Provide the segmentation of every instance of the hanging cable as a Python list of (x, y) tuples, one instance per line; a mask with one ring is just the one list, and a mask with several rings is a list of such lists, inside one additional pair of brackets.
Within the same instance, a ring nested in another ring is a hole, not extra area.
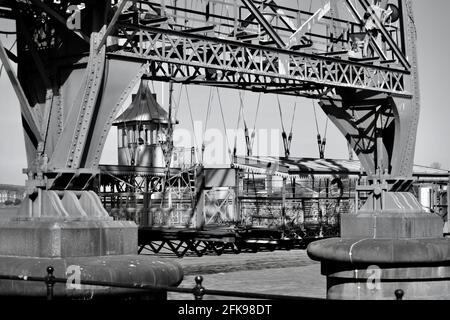
[(278, 104), (279, 114), (280, 116), (280, 120), (283, 132), (285, 132), (285, 130), (283, 118), (281, 107), (281, 103), (280, 102), (279, 97), (280, 96), (276, 95)]
[(329, 118), (327, 117), (325, 128), (325, 134), (323, 138), (320, 132), (316, 110), (316, 108), (314, 100), (312, 100), (312, 102), (314, 113), (315, 120), (317, 133), (317, 140), (319, 152), (319, 155), (320, 159), (324, 159), (325, 155), (326, 144), (326, 140), (328, 125)]
[(245, 105), (243, 101), (242, 96), (240, 96), (240, 99), (242, 116), (244, 127), (245, 140), (247, 152), (246, 151), (247, 156), (250, 156), (252, 153), (251, 139), (250, 138), (248, 126), (246, 121), (245, 116), (244, 107)]
[(239, 91), (240, 105), (238, 115), (237, 126), (235, 134), (234, 143), (233, 156), (236, 157), (237, 149), (237, 140), (239, 128), (240, 128), (241, 116), (243, 112), (243, 108), (242, 93), (243, 92)]
[(282, 113), (280, 100), (278, 95), (276, 95), (277, 97), (278, 106), (281, 124), (282, 130), (282, 137), (285, 154), (285, 157), (289, 157), (289, 152), (288, 141), (286, 132), (284, 124), (283, 117)]
[(185, 87), (185, 89), (187, 100), (190, 116), (191, 122), (194, 138), (194, 145), (195, 145), (194, 150), (194, 154), (197, 164), (199, 161), (197, 152), (198, 146), (198, 141), (196, 137), (195, 126), (193, 118), (192, 110), (190, 102), (189, 94), (188, 93), (187, 86), (183, 86)]
[(321, 159), (324, 159), (325, 157), (325, 152), (327, 140), (327, 132), (329, 119), (327, 116), (325, 128), (325, 133), (324, 137), (322, 141), (321, 152)]
[(221, 113), (222, 121), (224, 129), (228, 151), (230, 158), (231, 163), (233, 163), (233, 156), (230, 147), (228, 136), (226, 130), (227, 130), (225, 120), (224, 114), (219, 91), (217, 87), (216, 86), (217, 95)]
[(245, 141), (246, 145), (247, 152), (246, 153), (249, 157), (252, 152), (251, 147), (251, 143), (248, 126), (245, 118), (244, 107), (242, 109), (243, 114), (242, 114), (244, 126)]
[(260, 108), (260, 103), (261, 93), (260, 91), (258, 98), (257, 109), (255, 115), (253, 130), (251, 134), (251, 141), (250, 146), (251, 148), (250, 153), (249, 155), (251, 156), (253, 152), (254, 143), (256, 134), (256, 126), (259, 112)]
[(181, 96), (182, 94), (182, 90), (185, 85), (183, 84), (181, 84), (180, 87), (180, 89), (177, 102), (174, 102), (176, 109), (175, 107), (174, 114), (174, 119), (176, 120), (178, 118), (178, 114), (180, 107)]
[(206, 147), (205, 144), (205, 136), (209, 119), (210, 115), (211, 108), (212, 92), (213, 94), (212, 87), (211, 87), (208, 101), (208, 105), (205, 122), (204, 129), (202, 135), (202, 158), (201, 160), (203, 164), (204, 162), (204, 152)]
[(251, 141), (248, 127), (247, 123), (245, 119), (245, 114), (243, 113), (244, 128), (245, 138), (247, 152), (247, 156), (249, 156), (252, 154), (251, 145)]
[(293, 129), (296, 113), (297, 106), (297, 102), (296, 100), (294, 107), (293, 115), (291, 121), (291, 125), (290, 132), (288, 138), (288, 153), (290, 156), (290, 151), (293, 135)]
[(211, 104), (213, 96), (212, 88), (210, 88), (210, 92), (208, 102), (208, 106), (207, 110), (206, 119), (203, 132), (203, 137), (204, 137), (207, 127), (210, 115), (211, 109)]

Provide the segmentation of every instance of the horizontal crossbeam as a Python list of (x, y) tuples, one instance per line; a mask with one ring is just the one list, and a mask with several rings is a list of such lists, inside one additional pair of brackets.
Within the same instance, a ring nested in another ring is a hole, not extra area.
[(159, 28), (119, 24), (119, 49), (114, 51), (114, 55), (172, 65), (172, 69), (184, 73), (184, 77), (204, 75), (208, 72), (212, 76), (229, 77), (237, 74), (268, 78), (273, 82), (280, 82), (276, 79), (289, 80), (336, 88), (340, 87), (369, 90), (394, 94), (409, 96), (404, 86), (404, 76), (409, 74), (408, 71), (366, 64), (334, 58), (258, 45), (223, 39)]

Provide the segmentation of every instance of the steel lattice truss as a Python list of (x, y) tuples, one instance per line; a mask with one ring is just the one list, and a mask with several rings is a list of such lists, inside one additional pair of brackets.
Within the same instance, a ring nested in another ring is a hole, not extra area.
[(403, 83), (403, 78), (405, 71), (373, 66), (314, 55), (260, 46), (246, 44), (228, 40), (217, 39), (157, 28), (119, 25), (119, 36), (127, 39), (113, 55), (153, 61), (153, 75), (161, 77), (172, 77), (187, 82), (198, 80), (213, 80), (223, 84), (227, 82), (252, 87), (282, 87), (287, 91), (310, 91), (315, 88), (340, 87), (370, 90), (389, 93), (408, 94), (405, 90)]
[[(238, 86), (256, 91), (271, 92), (309, 96), (318, 96), (326, 94), (335, 88), (354, 88), (408, 96), (412, 94), (405, 88), (404, 76), (409, 74), (409, 65), (401, 49), (399, 41), (395, 41), (402, 33), (399, 26), (385, 31), (382, 45), (391, 48), (383, 51), (373, 38), (371, 44), (371, 60), (351, 61), (345, 54), (350, 42), (350, 37), (363, 29), (361, 16), (370, 5), (366, 0), (359, 0), (359, 7), (349, 1), (335, 0), (331, 2), (332, 9), (317, 25), (326, 26), (326, 30), (310, 28), (297, 47), (287, 46), (283, 40), (295, 34), (295, 16), (314, 17), (314, 12), (307, 12), (279, 6), (273, 1), (264, 2), (256, 1), (242, 1), (243, 5), (238, 1), (212, 1), (202, 6), (199, 1), (190, 1), (194, 10), (183, 6), (188, 1), (179, 1), (177, 7), (157, 1), (138, 1), (141, 10), (149, 14), (155, 14), (156, 18), (143, 22), (138, 18), (131, 20), (134, 24), (117, 22), (117, 46), (111, 46), (108, 51), (111, 58), (125, 58), (152, 61), (151, 79), (174, 79), (181, 82), (223, 86)], [(259, 18), (257, 13), (264, 10), (272, 12), (282, 23), (269, 23), (262, 14)], [(319, 40), (327, 42), (328, 46), (324, 50), (311, 49)], [(210, 13), (209, 3), (222, 7), (221, 14)], [(346, 9), (353, 13), (340, 18), (338, 12)], [(157, 19), (164, 10), (167, 21), (163, 23)], [(176, 24), (182, 17), (189, 15), (189, 19), (184, 19), (185, 25)], [(232, 13), (227, 15), (223, 14), (224, 8), (231, 8)], [(245, 41), (246, 37), (257, 37), (259, 41)], [(251, 13), (244, 18), (243, 11), (248, 9)], [(255, 9), (254, 16), (251, 15), (252, 5)], [(264, 33), (252, 31), (265, 29)], [(262, 41), (263, 36), (272, 41)]]

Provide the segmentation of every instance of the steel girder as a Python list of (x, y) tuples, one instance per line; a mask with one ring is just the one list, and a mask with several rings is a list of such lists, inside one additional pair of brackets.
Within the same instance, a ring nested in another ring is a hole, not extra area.
[[(336, 88), (354, 88), (407, 96), (411, 94), (404, 88), (404, 78), (409, 72), (399, 69), (392, 69), (317, 55), (278, 49), (271, 47), (254, 45), (236, 41), (215, 38), (154, 27), (150, 27), (120, 24), (118, 36), (125, 41), (117, 49), (111, 53), (110, 57), (116, 57), (120, 56), (138, 61), (152, 61), (166, 69), (171, 68), (177, 77), (184, 78), (206, 76), (208, 72), (216, 73), (219, 77), (231, 77), (236, 74), (241, 78), (242, 83), (255, 83), (258, 78), (270, 79), (268, 83), (281, 83), (290, 81)], [(252, 81), (252, 76), (256, 81)]]

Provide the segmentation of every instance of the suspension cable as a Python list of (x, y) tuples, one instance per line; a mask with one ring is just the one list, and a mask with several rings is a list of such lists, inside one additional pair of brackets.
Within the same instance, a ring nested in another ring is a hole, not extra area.
[[(251, 148), (251, 152), (253, 152), (254, 143), (256, 134), (256, 126), (259, 112), (260, 108), (261, 93), (260, 91), (258, 98), (257, 109), (255, 115), (253, 130), (251, 136), (251, 145), (250, 143)], [(250, 155), (252, 155), (251, 153)]]
[(242, 115), (242, 116), (244, 127), (245, 140), (247, 152), (247, 156), (249, 156), (252, 152), (251, 142), (249, 134), (249, 131), (247, 123), (245, 116), (244, 107), (245, 106), (241, 96), (240, 95), (241, 101), (240, 101), (242, 108), (241, 107)]
[(291, 124), (290, 133), (294, 132), (293, 131), (293, 127), (296, 113), (297, 105), (297, 100), (294, 105), (294, 109), (293, 114), (291, 121)]
[(187, 86), (183, 86), (185, 87), (185, 89), (187, 100), (190, 116), (193, 133), (194, 139), (194, 145), (195, 145), (194, 149), (194, 153), (197, 164), (199, 161), (197, 151), (198, 153), (198, 141), (196, 137), (195, 126), (193, 118), (192, 110), (190, 100), (188, 91)]
[(239, 91), (240, 105), (238, 115), (237, 126), (234, 139), (234, 144), (233, 155), (235, 158), (237, 151), (237, 140), (239, 128), (240, 128), (241, 116), (243, 113), (243, 106), (242, 93), (243, 92)]
[(206, 116), (205, 123), (202, 135), (202, 158), (201, 160), (203, 164), (204, 162), (204, 152), (206, 147), (205, 144), (205, 136), (209, 119), (210, 115), (211, 107), (212, 93), (212, 86), (210, 89), (210, 94), (209, 94), (207, 111)]
[(313, 99), (312, 101), (312, 105), (313, 107), (315, 120), (316, 128), (317, 133), (320, 133), (320, 130), (319, 129), (317, 116), (315, 103)]
[(180, 86), (180, 89), (177, 102), (175, 102), (176, 109), (175, 110), (174, 114), (174, 118), (176, 121), (178, 117), (178, 113), (180, 109), (180, 105), (182, 92), (183, 87), (185, 87), (184, 83), (183, 85), (182, 83)]
[(288, 152), (290, 156), (290, 151), (293, 135), (293, 128), (296, 114), (297, 106), (297, 101), (295, 101), (294, 109), (293, 114), (291, 121), (291, 126), (289, 135), (288, 140)]
[(230, 147), (230, 145), (228, 137), (226, 130), (226, 126), (224, 114), (219, 91), (217, 87), (216, 86), (217, 95), (221, 113), (222, 121), (224, 129), (228, 151), (230, 158), (231, 163), (233, 163), (233, 156)]
[(319, 152), (319, 155), (320, 159), (324, 159), (327, 140), (327, 134), (329, 118), (327, 116), (325, 127), (325, 131), (323, 139), (320, 133), (320, 132), (316, 110), (316, 108), (314, 100), (312, 100), (312, 102), (314, 113), (315, 120), (317, 133), (317, 140)]
[(210, 92), (208, 101), (208, 105), (206, 117), (205, 122), (203, 133), (203, 137), (205, 136), (206, 128), (207, 130), (208, 123), (210, 116), (211, 108), (211, 104), (213, 97), (212, 87), (211, 89), (210, 87)]
[(278, 108), (280, 117), (280, 120), (283, 132), (285, 132), (285, 130), (283, 118), (281, 107), (281, 103), (280, 102), (279, 97), (280, 96), (276, 95), (278, 104)]
[(278, 94), (277, 96), (277, 99), (279, 112), (282, 129), (282, 135), (283, 145), (285, 153), (285, 156), (288, 157), (289, 155), (288, 139), (287, 136), (284, 124), (282, 112), (281, 107), (281, 105)]
[(325, 131), (324, 137), (326, 140), (327, 136), (327, 132), (328, 128), (329, 119), (328, 116), (326, 120)]

